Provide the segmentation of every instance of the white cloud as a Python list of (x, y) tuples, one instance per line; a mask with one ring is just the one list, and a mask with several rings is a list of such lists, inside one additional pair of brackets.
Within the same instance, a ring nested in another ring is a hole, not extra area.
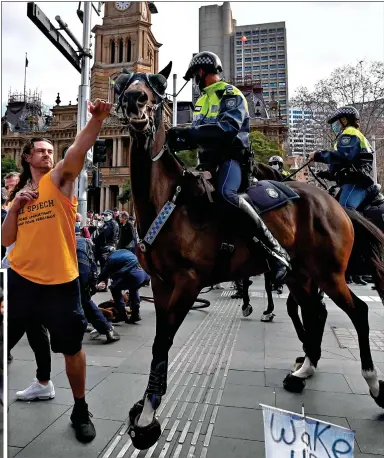
[[(363, 58), (370, 60), (384, 60), (384, 3), (366, 2), (231, 2), (232, 11), (238, 25), (286, 20), (288, 49), (289, 92), (291, 97), (299, 85), (313, 86), (316, 81), (327, 76), (336, 67), (350, 63), (355, 63)], [(27, 88), (42, 90), (44, 103), (53, 104), (59, 91), (63, 105), (76, 100), (80, 75), (26, 16), (27, 2), (2, 2), (2, 102), (6, 102), (8, 89), (23, 91), (25, 52), (28, 52)], [(178, 74), (178, 87), (183, 84), (182, 78), (193, 53), (198, 51), (198, 29), (199, 7), (217, 2), (156, 2), (159, 13), (153, 16), (153, 32), (157, 40), (164, 45), (160, 48), (160, 67), (165, 66), (171, 59), (174, 63), (173, 72)], [(76, 15), (78, 2), (37, 2), (39, 6), (56, 26), (54, 17), (60, 14), (80, 41), (82, 39), (81, 24)], [(191, 100), (191, 87), (189, 83), (181, 94), (181, 99)], [(93, 25), (102, 20), (93, 13)]]

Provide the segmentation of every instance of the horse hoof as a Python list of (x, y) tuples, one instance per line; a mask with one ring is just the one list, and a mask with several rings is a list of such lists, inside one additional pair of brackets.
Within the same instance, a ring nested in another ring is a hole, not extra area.
[(272, 322), (275, 316), (275, 314), (273, 313), (263, 313), (261, 319), (262, 322)]
[(379, 393), (377, 397), (374, 397), (371, 391), (370, 390), (370, 394), (371, 396), (379, 407), (384, 408), (384, 381), (380, 380), (379, 381)]
[(143, 427), (139, 427), (137, 423), (140, 415), (138, 415), (130, 425), (128, 429), (128, 433), (132, 441), (134, 447), (140, 450), (146, 450), (153, 446), (158, 440), (161, 435), (161, 428), (160, 424), (156, 418), (153, 418), (153, 421), (147, 426)]
[(249, 303), (244, 310), (243, 308), (242, 311), (243, 317), (248, 317), (253, 311), (253, 309), (251, 305)]
[(141, 414), (143, 409), (144, 403), (143, 399), (142, 399), (135, 403), (131, 409), (130, 408), (129, 415), (130, 425), (134, 425), (134, 422), (137, 416)]
[(288, 374), (285, 378), (283, 382), (283, 386), (287, 391), (295, 393), (301, 393), (305, 387), (306, 383), (305, 379), (300, 378), (292, 375), (293, 374)]

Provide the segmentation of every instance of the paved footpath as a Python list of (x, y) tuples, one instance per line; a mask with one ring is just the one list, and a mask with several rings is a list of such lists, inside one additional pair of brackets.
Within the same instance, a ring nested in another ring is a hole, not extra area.
[[(14, 360), (9, 367), (10, 406), (9, 411), (9, 456), (20, 458), (66, 458), (73, 456), (84, 458), (259, 458), (265, 457), (262, 413), (259, 402), (300, 413), (303, 401), (308, 415), (356, 430), (355, 458), (384, 456), (384, 413), (368, 395), (366, 385), (360, 374), (360, 364), (355, 335), (348, 317), (327, 299), (329, 314), (323, 344), (323, 355), (316, 376), (308, 382), (304, 393), (300, 395), (288, 393), (282, 387), (282, 382), (296, 357), (302, 354), (301, 347), (285, 309), (286, 294), (275, 300), (277, 315), (273, 323), (260, 323), (260, 316), (266, 304), (263, 289), (263, 278), (257, 277), (251, 288), (254, 313), (248, 318), (242, 318), (239, 300), (230, 299), (229, 283), (224, 290), (213, 291), (205, 296), (211, 300), (211, 307), (190, 312), (175, 339), (169, 361), (168, 391), (157, 413), (163, 430), (162, 436), (157, 444), (147, 451), (134, 450), (126, 433), (129, 408), (142, 396), (147, 383), (155, 325), (153, 304), (142, 302), (143, 321), (136, 325), (122, 325), (117, 328), (122, 337), (119, 342), (104, 346), (101, 339), (92, 342), (86, 335), (84, 345), (87, 355), (87, 399), (97, 431), (97, 438), (90, 444), (84, 445), (77, 443), (69, 423), (73, 400), (65, 374), (63, 356), (54, 355), (52, 376), (57, 396), (53, 401), (26, 403), (15, 401), (14, 392), (27, 387), (36, 373), (33, 354), (25, 337), (13, 351)], [(384, 308), (374, 291), (366, 287), (352, 287), (356, 294), (365, 298), (369, 306), (373, 355), (378, 371), (384, 380)], [(106, 301), (106, 293), (97, 295), (96, 302)], [(141, 294), (151, 295), (148, 289)]]

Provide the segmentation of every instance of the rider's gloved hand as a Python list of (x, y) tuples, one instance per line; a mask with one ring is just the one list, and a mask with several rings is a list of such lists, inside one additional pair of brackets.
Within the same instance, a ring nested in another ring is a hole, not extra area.
[(168, 130), (167, 135), (167, 143), (170, 149), (174, 151), (179, 151), (183, 150), (188, 149), (189, 139), (189, 133), (190, 129), (183, 127), (173, 127)]

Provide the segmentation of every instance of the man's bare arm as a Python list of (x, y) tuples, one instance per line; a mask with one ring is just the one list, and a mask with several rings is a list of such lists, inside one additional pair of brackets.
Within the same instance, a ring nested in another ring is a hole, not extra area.
[(29, 201), (36, 199), (38, 195), (36, 192), (26, 191), (22, 191), (18, 193), (13, 201), (11, 206), (2, 225), (1, 230), (1, 240), (3, 246), (8, 247), (16, 241), (18, 228), (17, 224), (18, 222), (18, 214), (21, 208), (25, 206)]
[(86, 125), (77, 135), (74, 142), (69, 148), (60, 166), (56, 167), (52, 173), (52, 178), (59, 183), (68, 182), (74, 182), (80, 173), (84, 165), (85, 157), (87, 152), (94, 144), (100, 132), (104, 120), (109, 114), (112, 107), (111, 103), (104, 102), (97, 99), (94, 105), (90, 105), (91, 118)]

